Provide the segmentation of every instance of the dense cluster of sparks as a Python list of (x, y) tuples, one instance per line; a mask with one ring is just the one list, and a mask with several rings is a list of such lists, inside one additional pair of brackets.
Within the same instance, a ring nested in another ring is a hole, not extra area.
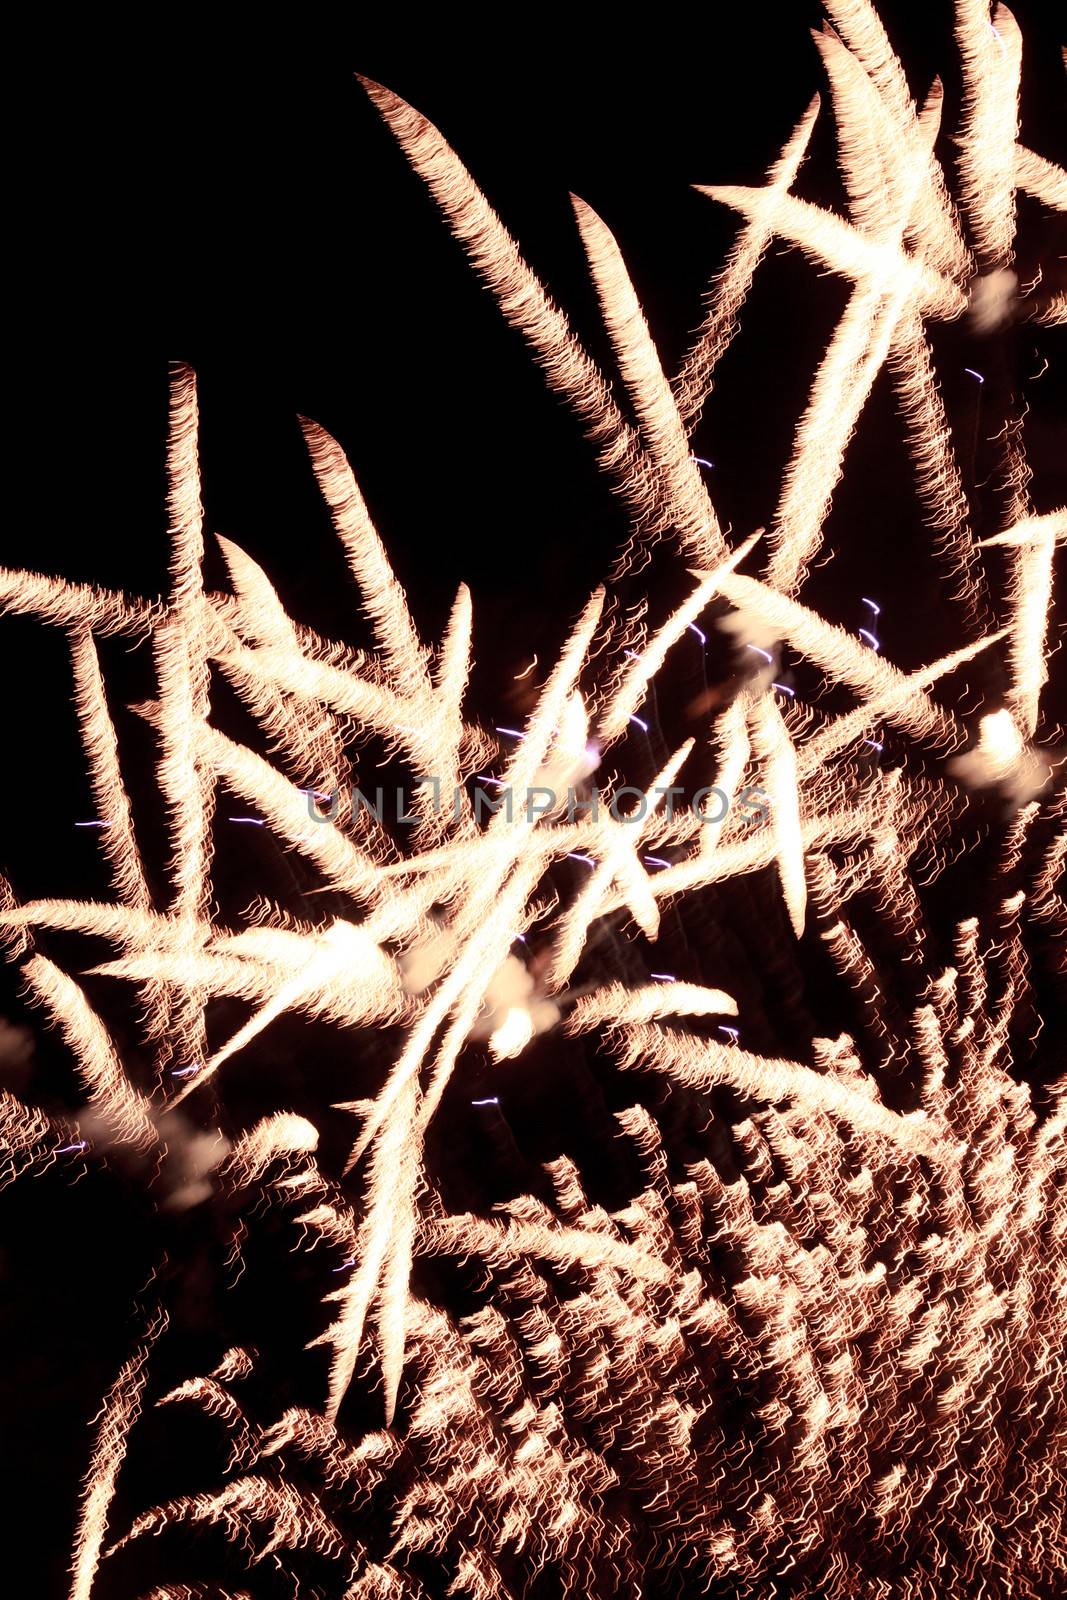
[[(1016, 191), (1067, 211), (1067, 175), (1018, 142), (1019, 29), (1005, 7), (956, 0), (965, 89), (957, 205), (936, 154), (941, 87), (917, 106), (869, 0), (826, 0), (833, 25), (817, 36), (833, 103), (848, 212), (835, 215), (792, 194), (820, 107), (809, 108), (760, 188), (706, 188), (744, 220), (691, 351), (674, 380), (665, 375), (614, 237), (587, 204), (574, 207), (626, 401), (620, 403), (454, 153), (420, 113), (372, 82), (365, 88), (551, 387), (576, 410), (635, 529), (619, 571), (638, 572), (665, 552), (691, 573), (692, 595), (666, 618), (621, 621), (597, 591), (549, 668), (520, 672), (536, 697), (525, 726), (498, 736), (465, 712), (473, 605), (461, 586), (439, 648), (423, 643), (343, 451), (319, 426), (303, 423), (310, 458), (374, 633), (368, 653), (323, 639), (289, 618), (261, 567), (222, 539), (232, 594), (205, 591), (195, 378), (174, 374), (168, 454), (172, 592), (162, 604), (27, 573), (0, 574), (0, 603), (65, 630), (112, 902), (3, 900), (0, 927), (28, 991), (70, 1046), (87, 1104), (63, 1126), (4, 1094), (2, 1176), (124, 1149), (157, 1164), (180, 1153), (186, 1204), (224, 1188), (260, 1198), (332, 1261), (328, 1382), (320, 1406), (266, 1419), (242, 1402), (256, 1352), (238, 1349), (160, 1398), (150, 1384), (163, 1307), (107, 1395), (96, 1428), (72, 1564), (71, 1600), (83, 1600), (131, 1544), (180, 1523), (221, 1528), (255, 1574), (287, 1572), (296, 1591), (348, 1597), (711, 1594), (899, 1597), (1052, 1594), (1067, 1572), (1067, 1099), (1060, 1079), (1040, 1109), (1012, 1066), (1012, 1025), (1034, 1011), (1029, 948), (1064, 938), (1064, 806), (1043, 713), (1055, 549), (1067, 535), (1067, 511), (1034, 512), (1019, 416), (1007, 417), (999, 442), (1002, 519), (993, 592), (934, 373), (928, 324), (996, 312), (1012, 278)], [(551, 1031), (594, 1036), (616, 1067), (706, 1098), (727, 1087), (742, 1111), (720, 1128), (720, 1152), (678, 1170), (646, 1106), (617, 1117), (639, 1156), (646, 1186), (614, 1214), (587, 1197), (578, 1165), (563, 1155), (548, 1168), (554, 1205), (527, 1195), (486, 1216), (448, 1213), (427, 1158), (427, 1130), (472, 1049), (510, 1060)], [(770, 1059), (747, 1048), (738, 997), (661, 972), (640, 983), (575, 981), (585, 951), (609, 918), (655, 941), (664, 909), (758, 871), (773, 873), (795, 937), (814, 927), (866, 1019), (864, 1036), (816, 1039), (804, 1059)], [(778, 239), (850, 285), (850, 297), (814, 377), (770, 527), (730, 546), (689, 441), (761, 256)], [(801, 602), (851, 437), (882, 369), (888, 369), (959, 642), (951, 654), (907, 674), (880, 654), (875, 601), (860, 636)], [(754, 829), (735, 806), (711, 823), (663, 798), (685, 785), (691, 738), (611, 811), (565, 807), (614, 747), (623, 753), (655, 677), (711, 609), (753, 657), (738, 690), (708, 718), (718, 785), (728, 797), (756, 784), (768, 800), (768, 825)], [(355, 1041), (386, 1027), (401, 1043), (374, 1097), (347, 1103), (359, 1130), (343, 1173), (318, 1164), (319, 1130), (288, 1107), (228, 1139), (207, 1124), (228, 1063), (285, 1012), (330, 1023)], [(154, 729), (171, 847), (169, 903), (152, 900), (94, 641), (116, 635), (152, 641), (159, 697), (141, 710)], [(349, 914), (316, 922), (260, 901), (235, 928), (212, 905), (213, 821), (220, 785), (315, 868)], [(227, 1432), (227, 1480), (111, 1526), (115, 1484), (146, 1393), (156, 1405), (198, 1405)], [(993, 910), (960, 921), (951, 965), (933, 957), (917, 863), (937, 862), (967, 802), (965, 786), (994, 790), (1005, 808)], [(92, 970), (134, 984), (155, 1078), (130, 1072), (84, 987), (34, 947), (37, 928), (107, 939), (115, 958)], [(413, 824), (400, 832), (357, 805), (310, 815), (343, 790), (352, 740), (386, 751), (413, 777)], [(459, 1318), (413, 1290), (413, 1262), (423, 1256), (476, 1260), (484, 1289), (476, 1312)], [(1005, 662), (1005, 701), (966, 721), (947, 703), (946, 680), (990, 651)], [(213, 679), (222, 677), (262, 726), (267, 757), (211, 725)], [(852, 698), (832, 715), (774, 679), (785, 651)], [(880, 909), (894, 965), (910, 969), (910, 1010), (859, 931), (861, 902)], [(554, 803), (477, 815), (470, 784), (487, 771), (515, 797), (552, 791)], [(352, 1385), (380, 1389), (380, 1427), (354, 1434), (344, 1409)], [(214, 1039), (208, 1008), (222, 996), (243, 1001), (247, 1019), (228, 1039)], [(891, 769), (861, 758), (886, 727), (918, 758)], [(194, 1577), (152, 1589), (154, 1600), (234, 1593)], [(891, 1063), (913, 1075), (909, 1102), (883, 1094), (881, 1074)], [(1064, 321), (1062, 296), (1034, 309), (1035, 321)]]

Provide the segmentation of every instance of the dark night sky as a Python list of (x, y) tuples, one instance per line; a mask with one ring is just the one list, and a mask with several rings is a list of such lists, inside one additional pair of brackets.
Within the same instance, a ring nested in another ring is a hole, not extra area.
[[(168, 359), (189, 361), (200, 375), (207, 526), (236, 540), (267, 568), (293, 616), (363, 644), (350, 585), (305, 458), (296, 415), (315, 417), (344, 444), (427, 638), (438, 638), (458, 582), (469, 581), (475, 600), (475, 710), (492, 721), (500, 676), (553, 647), (621, 545), (626, 529), (573, 419), (551, 396), (352, 75), (356, 70), (387, 84), (435, 122), (472, 171), (589, 347), (610, 367), (567, 194), (586, 199), (616, 233), (671, 371), (700, 315), (700, 294), (732, 242), (737, 220), (688, 185), (758, 182), (823, 78), (809, 34), (818, 6), (651, 8), (626, 27), (600, 12), (607, 44), (567, 13), (527, 12), (521, 30), (498, 17), (399, 18), (389, 30), (316, 17), (223, 37), (173, 12), (166, 32), (140, 38), (94, 16), (16, 65), (27, 107), (13, 159), (20, 291), (8, 310), (20, 350), (6, 376), (15, 411), (7, 492), (22, 508), (0, 532), (0, 562), (157, 596), (166, 583), (162, 467)], [(75, 1479), (85, 1465), (86, 1425), (129, 1342), (125, 1324), (151, 1225), (127, 1220), (121, 1186), (80, 1209), (58, 1185), (7, 1207), (20, 1389), (39, 1398), (15, 1424), (42, 1530), (32, 1554), (56, 1585), (68, 1556)], [(738, 537), (770, 519), (795, 417), (846, 291), (780, 248), (765, 263), (694, 443), (715, 462), (712, 493)], [(0, 862), (21, 895), (106, 893), (92, 835), (72, 828), (87, 812), (62, 638), (32, 622), (4, 621), (0, 638), (9, 725)], [(939, 596), (914, 592), (915, 509), (894, 489), (904, 458), (883, 384), (833, 524), (861, 527), (860, 553), (823, 578), (817, 604), (846, 608), (872, 571), (886, 599), (886, 651), (907, 668), (948, 646)], [(1022, 378), (1049, 354), (1052, 370), (1026, 393), (1038, 510), (1067, 499), (1063, 407), (1053, 338), (1021, 331), (1011, 340), (1010, 367)], [(1054, 3), (1030, 0), (1014, 7), (1026, 40), (1023, 138), (1062, 162), (1062, 87)], [(947, 70), (946, 127), (959, 106), (947, 30), (948, 0), (882, 6), (917, 90)], [(939, 345), (948, 412), (962, 440), (975, 428), (973, 384), (961, 372), (984, 356), (964, 330), (949, 330)], [(799, 191), (840, 207), (828, 106)], [(151, 692), (146, 670), (117, 647), (104, 655), (124, 700)], [(1063, 255), (1034, 224), (1025, 249)], [(192, 1328), (186, 1352), (210, 1347), (210, 1330)], [(57, 1069), (55, 1048), (41, 1047), (38, 1071)], [(222, 564), (211, 554), (208, 581), (222, 587)], [(17, 1006), (9, 986), (0, 992), (0, 1014)]]

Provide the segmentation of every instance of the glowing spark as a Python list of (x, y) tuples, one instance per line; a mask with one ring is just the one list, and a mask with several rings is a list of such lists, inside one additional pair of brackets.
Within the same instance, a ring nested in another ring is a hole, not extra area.
[(538, 657), (536, 653), (531, 662), (526, 669), (514, 676), (514, 681), (520, 681), (526, 678), (538, 664)]
[(975, 370), (968, 367), (966, 367), (962, 370), (977, 380), (979, 384), (984, 384), (985, 380), (984, 376)]
[(880, 649), (880, 643), (874, 634), (865, 628), (860, 628), (858, 631), (859, 635), (865, 639), (875, 651)]
[(503, 1022), (490, 1037), (489, 1044), (490, 1051), (496, 1060), (503, 1060), (519, 1055), (533, 1036), (533, 1022), (529, 1012), (525, 1007), (513, 1007), (508, 1012)]

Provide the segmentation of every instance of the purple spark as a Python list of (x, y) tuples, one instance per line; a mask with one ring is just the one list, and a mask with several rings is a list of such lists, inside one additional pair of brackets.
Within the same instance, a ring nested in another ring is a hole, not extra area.
[(476, 1106), (499, 1105), (499, 1097), (489, 1097), (489, 1098), (473, 1100), (470, 1102), (472, 1106)]
[(877, 741), (870, 739), (864, 739), (864, 743), (877, 750), (881, 753), (884, 748), (883, 744)]
[(648, 855), (643, 858), (645, 864), (665, 867), (669, 867), (672, 863), (662, 858), (652, 855)]
[(773, 664), (773, 657), (769, 652), (758, 646), (747, 642), (746, 647), (754, 651), (762, 656), (768, 664)]
[(700, 640), (702, 645), (706, 646), (707, 640), (706, 636), (700, 628), (693, 623), (687, 625), (688, 630), (693, 632)]
[(984, 379), (983, 375), (973, 369), (965, 367), (963, 370), (977, 380), (980, 384), (984, 384), (985, 379)]
[(338, 1267), (330, 1270), (335, 1273), (340, 1272), (354, 1265), (356, 1261), (356, 1258), (349, 1258)]
[(880, 606), (868, 597), (861, 597), (862, 603), (869, 607), (873, 614), (876, 616), (880, 615), (881, 610)]
[(501, 734), (522, 740), (525, 736), (522, 731), (510, 728), (497, 726), (495, 731)]
[(172, 1070), (170, 1075), (178, 1077), (187, 1077), (197, 1073), (200, 1069), (199, 1064), (193, 1064), (181, 1068)]
[(674, 983), (679, 980), (673, 975), (662, 973), (651, 973), (650, 977), (659, 981)]
[(260, 826), (266, 825), (263, 820), (258, 818), (242, 816), (232, 816), (226, 819), (233, 823), (244, 824), (248, 824)]
[(596, 863), (594, 859), (586, 855), (575, 852), (568, 852), (568, 858), (581, 861), (591, 867), (595, 867)]
[(56, 1153), (69, 1153), (83, 1150), (88, 1147), (88, 1140), (82, 1140), (77, 1142), (57, 1148)]
[(787, 695), (792, 698), (795, 698), (795, 690), (783, 684), (777, 682), (773, 682), (771, 687)]
[(739, 1031), (736, 1027), (732, 1027), (727, 1025), (718, 1025), (718, 1030), (731, 1037), (732, 1042), (736, 1043), (739, 1036)]
[(694, 455), (690, 458), (698, 464), (710, 469), (714, 469), (714, 463), (709, 460)]
[(629, 721), (636, 724), (647, 734), (648, 732), (648, 723), (635, 715), (630, 715)]
[(880, 643), (873, 633), (863, 627), (858, 630), (860, 636), (864, 637), (875, 651), (880, 650)]
[(75, 822), (74, 826), (82, 828), (108, 828), (112, 825), (110, 821), (94, 819), (94, 820)]

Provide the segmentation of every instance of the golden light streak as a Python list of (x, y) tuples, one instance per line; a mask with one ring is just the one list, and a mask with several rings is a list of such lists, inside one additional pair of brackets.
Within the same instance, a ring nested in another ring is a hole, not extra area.
[[(967, 274), (971, 266), (960, 232), (958, 220), (940, 166), (933, 155), (932, 140), (921, 126), (901, 63), (870, 0), (826, 0), (826, 9), (845, 40), (864, 67), (896, 124), (897, 133), (908, 151), (924, 150), (924, 178), (917, 209), (908, 222), (924, 255), (940, 271), (956, 278)], [(932, 96), (931, 105), (936, 105), (936, 97)]]
[(573, 972), (585, 943), (590, 923), (596, 918), (613, 886), (648, 939), (654, 941), (659, 931), (659, 912), (647, 874), (637, 856), (643, 830), (642, 818), (662, 805), (663, 792), (669, 789), (691, 751), (694, 740), (689, 740), (676, 751), (645, 794), (639, 797), (639, 807), (615, 820), (609, 815), (602, 824), (598, 840), (590, 847), (601, 859), (561, 920), (550, 970), (550, 981), (555, 988), (561, 986)]
[(159, 1141), (149, 1103), (129, 1081), (106, 1029), (90, 1006), (81, 988), (44, 956), (33, 955), (21, 969), (34, 998), (48, 1009), (52, 1019), (60, 1028), (76, 1060), (85, 1089), (107, 1124), (108, 1133), (116, 1141), (141, 1151), (149, 1150)]
[(567, 1025), (569, 1031), (586, 1031), (598, 1024), (611, 1025), (628, 1022), (640, 1022), (673, 1015), (737, 1015), (737, 1002), (724, 992), (678, 981), (639, 989), (627, 989), (622, 983), (613, 983), (578, 1000), (572, 1010)]
[(682, 543), (694, 559), (705, 564), (722, 559), (726, 548), (711, 500), (689, 446), (684, 425), (614, 237), (589, 205), (573, 194), (572, 203), (598, 294), (604, 321), (640, 424), (642, 438), (659, 483), (672, 508), (672, 519)]
[[(726, 266), (713, 282), (708, 294), (708, 310), (672, 385), (679, 412), (687, 431), (692, 432), (711, 389), (715, 367), (737, 332), (737, 318), (757, 268), (773, 236), (771, 228), (764, 223), (753, 222), (743, 229), (731, 252)], [(820, 105), (819, 96), (815, 96), (767, 175), (767, 189), (772, 195), (789, 193), (806, 155)]]
[(359, 80), (402, 147), (413, 167), (423, 178), (478, 271), (496, 295), (506, 319), (524, 333), (550, 384), (572, 404), (599, 448), (599, 458), (638, 516), (655, 511), (658, 490), (644, 467), (637, 439), (620, 413), (603, 378), (576, 339), (567, 322), (524, 261), (516, 245), (455, 154), (428, 120), (388, 89), (362, 76)]
[(1032, 738), (1037, 729), (1040, 693), (1048, 677), (1045, 643), (1052, 598), (1054, 548), (1057, 542), (1067, 541), (1067, 507), (1041, 516), (1025, 517), (1005, 532), (983, 541), (984, 545), (1010, 546), (1015, 552), (1011, 599), (1014, 614), (1011, 651), (1012, 684), (1011, 707), (1024, 730)]
[(1017, 186), (1052, 209), (1067, 213), (1067, 171), (1024, 147), (1017, 146), (1015, 152), (1014, 175)]
[(955, 0), (956, 34), (963, 69), (964, 95), (962, 138), (958, 149), (962, 199), (981, 262), (987, 270), (1011, 264), (1015, 226), (1015, 153), (1018, 130), (1018, 105), (1022, 39), (1014, 17), (1005, 5), (997, 4), (991, 18), (988, 0)]
[(125, 1457), (129, 1432), (138, 1415), (147, 1375), (147, 1362), (152, 1347), (166, 1326), (166, 1316), (159, 1312), (142, 1345), (122, 1368), (109, 1391), (98, 1419), (97, 1432), (82, 1502), (75, 1542), (70, 1600), (89, 1600), (107, 1527), (109, 1510), (120, 1468)]
[(866, 288), (877, 284), (900, 285), (905, 297), (914, 297), (923, 315), (948, 320), (960, 316), (966, 308), (966, 298), (961, 289), (949, 279), (893, 245), (887, 245), (868, 239), (836, 215), (790, 195), (768, 198), (763, 190), (723, 185), (712, 186), (697, 185), (700, 192), (737, 210), (752, 221), (761, 221), (800, 248), (818, 264)]
[(781, 712), (771, 695), (764, 694), (757, 699), (750, 714), (753, 753), (764, 763), (764, 778), (770, 802), (779, 878), (793, 931), (799, 939), (803, 931), (807, 895), (805, 878), (798, 778), (797, 755)]
[(720, 1082), (765, 1102), (795, 1101), (799, 1108), (815, 1107), (862, 1131), (901, 1145), (906, 1152), (936, 1157), (942, 1143), (935, 1129), (925, 1127), (923, 1119), (908, 1118), (888, 1110), (878, 1100), (872, 1079), (863, 1079), (860, 1088), (849, 1087), (797, 1063), (761, 1058), (735, 1046), (727, 1046), (645, 1024), (628, 1024), (619, 1027), (619, 1063), (621, 1067), (651, 1066), (682, 1083), (709, 1088)]
[(882, 705), (883, 715), (916, 738), (937, 740), (953, 747), (961, 741), (953, 718), (928, 697), (923, 689), (839, 627), (827, 623), (806, 608), (753, 579), (734, 573), (723, 575), (719, 581), (720, 592), (740, 608), (758, 618), (834, 678)]
[(605, 743), (613, 742), (624, 730), (643, 699), (653, 678), (665, 662), (670, 650), (681, 638), (717, 592), (720, 573), (731, 572), (747, 557), (760, 537), (761, 530), (757, 530), (731, 553), (722, 564), (702, 578), (692, 595), (660, 628), (633, 662), (624, 668), (618, 688), (612, 693), (598, 723), (598, 734)]

